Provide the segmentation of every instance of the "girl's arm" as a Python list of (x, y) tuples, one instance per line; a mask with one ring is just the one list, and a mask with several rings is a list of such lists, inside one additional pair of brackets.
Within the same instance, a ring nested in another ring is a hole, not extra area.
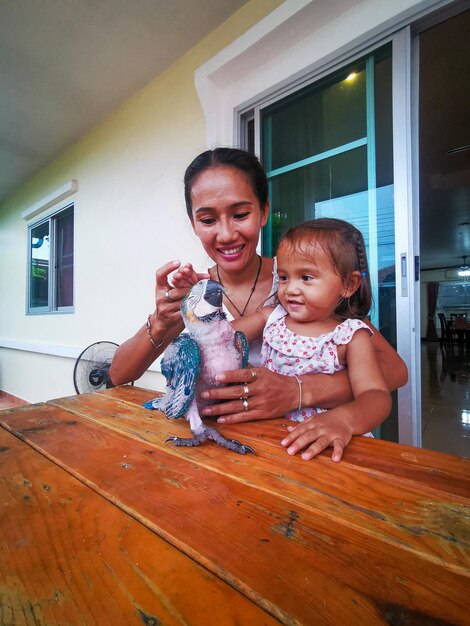
[(378, 426), (389, 414), (391, 407), (391, 397), (376, 357), (372, 341), (365, 331), (358, 330), (347, 347), (347, 360), (350, 379), (355, 399), (351, 402), (327, 412), (318, 414), (312, 419), (297, 426), (288, 426), (289, 434), (281, 443), (286, 447), (289, 454), (295, 454), (302, 450), (302, 459), (309, 460), (328, 447), (333, 447), (332, 459), (337, 462), (341, 460), (344, 449), (354, 435), (361, 435)]
[(264, 327), (274, 307), (264, 307), (244, 317), (239, 318), (230, 322), (233, 329), (237, 331), (242, 331), (245, 335), (248, 341), (249, 342), (262, 337)]

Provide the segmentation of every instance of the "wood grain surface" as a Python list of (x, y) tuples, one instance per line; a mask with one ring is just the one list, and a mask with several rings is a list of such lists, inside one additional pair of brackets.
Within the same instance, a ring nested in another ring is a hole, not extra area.
[[(193, 568), (187, 579), (203, 571), (209, 583), (195, 595), (206, 596), (212, 607), (213, 580), (219, 585), (220, 598), (229, 591), (237, 598), (239, 614), (219, 613), (217, 619), (206, 624), (259, 623), (272, 619), (288, 624), (468, 624), (468, 594), (470, 587), (470, 477), (468, 460), (357, 436), (347, 449), (340, 465), (332, 462), (328, 451), (309, 463), (288, 455), (279, 443), (287, 428), (284, 420), (219, 427), (222, 432), (252, 446), (257, 454), (240, 456), (208, 442), (196, 448), (178, 448), (164, 441), (170, 435), (189, 436), (188, 426), (184, 420), (166, 420), (159, 412), (145, 410), (140, 404), (156, 394), (134, 387), (122, 387), (99, 394), (80, 395), (0, 413), (1, 422), (26, 459), (24, 465), (42, 464), (32, 475), (54, 470), (97, 502), (95, 516), (110, 508), (122, 517), (122, 524), (132, 524)], [(109, 538), (110, 554), (114, 545), (116, 562), (122, 559), (116, 534)], [(187, 623), (198, 623), (174, 601)], [(1, 476), (15, 474), (9, 467)], [(79, 511), (76, 522), (84, 516)]]
[(278, 623), (238, 592), (166, 542), (146, 527), (7, 432), (0, 429), (0, 624), (4, 626), (72, 624), (101, 625), (208, 624), (208, 617), (218, 624), (273, 624)]

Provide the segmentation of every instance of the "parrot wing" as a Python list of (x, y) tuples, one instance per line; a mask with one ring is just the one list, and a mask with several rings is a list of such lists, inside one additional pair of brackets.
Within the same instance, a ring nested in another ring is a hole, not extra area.
[(181, 333), (167, 348), (161, 362), (161, 370), (167, 381), (167, 392), (164, 397), (145, 403), (146, 408), (153, 408), (163, 411), (168, 418), (177, 418), (185, 415), (194, 397), (196, 380), (201, 368), (201, 353), (197, 342), (186, 333)]

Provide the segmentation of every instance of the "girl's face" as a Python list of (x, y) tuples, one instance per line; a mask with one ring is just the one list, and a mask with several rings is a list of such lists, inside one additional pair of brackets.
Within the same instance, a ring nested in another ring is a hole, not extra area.
[(269, 205), (261, 207), (251, 185), (249, 177), (243, 172), (234, 167), (226, 166), (217, 166), (204, 171), (195, 178), (191, 189), (193, 228), (200, 240), (206, 252), (221, 269), (229, 273), (241, 272), (255, 257), (261, 227), (265, 225), (268, 217)]
[(355, 272), (350, 281), (346, 287), (341, 277), (337, 274), (330, 256), (318, 242), (312, 242), (309, 246), (303, 246), (302, 251), (294, 250), (291, 246), (284, 243), (280, 245), (277, 255), (278, 264), (279, 286), (278, 296), (281, 303), (292, 319), (298, 322), (309, 322), (324, 321), (334, 318), (334, 311), (341, 298), (350, 296), (357, 288), (360, 281), (359, 272)]

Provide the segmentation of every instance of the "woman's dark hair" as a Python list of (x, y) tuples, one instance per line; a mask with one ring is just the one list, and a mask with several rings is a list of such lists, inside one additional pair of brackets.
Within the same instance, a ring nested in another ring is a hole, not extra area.
[(260, 162), (256, 156), (244, 150), (232, 148), (219, 147), (212, 150), (207, 150), (196, 157), (187, 168), (185, 173), (184, 180), (185, 199), (187, 212), (190, 219), (192, 222), (192, 204), (191, 197), (192, 185), (196, 177), (203, 172), (208, 169), (219, 166), (226, 166), (235, 168), (245, 173), (249, 178), (254, 193), (259, 201), (261, 209), (265, 206), (268, 200), (268, 186), (266, 174)]
[(369, 313), (372, 302), (372, 294), (369, 271), (363, 236), (360, 231), (348, 222), (332, 218), (321, 218), (307, 221), (297, 226), (290, 228), (282, 238), (279, 245), (287, 245), (291, 251), (300, 250), (307, 256), (311, 256), (311, 244), (319, 243), (332, 260), (336, 271), (343, 281), (344, 285), (348, 285), (351, 274), (355, 271), (360, 272), (362, 280), (357, 290), (347, 298), (342, 298), (335, 310), (335, 314), (341, 318), (363, 318)]

